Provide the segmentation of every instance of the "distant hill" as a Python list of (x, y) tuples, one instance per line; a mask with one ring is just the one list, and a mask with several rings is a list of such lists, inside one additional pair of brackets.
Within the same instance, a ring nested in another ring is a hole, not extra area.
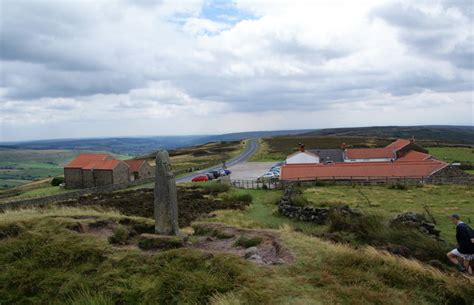
[(359, 137), (392, 138), (406, 138), (408, 139), (414, 137), (419, 140), (428, 140), (441, 143), (460, 144), (474, 144), (474, 126), (428, 126), (389, 126), (377, 127), (339, 128), (314, 130), (309, 132), (302, 133), (301, 135), (314, 136)]
[(200, 135), (178, 136), (161, 136), (139, 137), (90, 138), (76, 139), (41, 140), (37, 141), (11, 143), (0, 143), (0, 148), (32, 149), (35, 150), (82, 150), (107, 151), (119, 154), (125, 154), (134, 156), (147, 154), (160, 149), (173, 149), (198, 145), (210, 142), (225, 141), (236, 141), (248, 138), (259, 137), (265, 137), (281, 135), (291, 135), (306, 132), (311, 130), (291, 130), (246, 132), (217, 135)]

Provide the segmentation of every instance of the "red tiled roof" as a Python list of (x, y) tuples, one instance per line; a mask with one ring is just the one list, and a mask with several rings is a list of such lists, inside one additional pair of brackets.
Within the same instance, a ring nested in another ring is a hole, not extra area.
[(345, 154), (346, 158), (351, 159), (368, 159), (389, 158), (395, 158), (395, 154), (394, 153), (391, 149), (383, 148), (363, 148), (359, 149), (346, 149)]
[(398, 139), (385, 147), (388, 149), (394, 150), (396, 151), (401, 149), (411, 143), (409, 140), (403, 139)]
[(98, 161), (109, 160), (114, 158), (111, 155), (107, 154), (80, 154), (74, 159), (66, 165), (63, 167), (68, 168), (83, 168), (84, 166), (88, 166), (89, 164), (94, 163)]
[(101, 161), (93, 162), (81, 168), (84, 170), (93, 170), (91, 169), (98, 170), (113, 170), (118, 164), (123, 163), (123, 161), (117, 160), (105, 160)]
[(397, 162), (404, 161), (421, 161), (430, 159), (432, 157), (431, 155), (416, 151), (409, 151), (409, 152), (398, 159)]
[(134, 172), (138, 172), (140, 168), (146, 160), (141, 159), (131, 159), (129, 160), (125, 160), (124, 162), (129, 165), (130, 169), (130, 171)]
[(281, 173), (281, 180), (310, 180), (326, 178), (331, 179), (334, 177), (341, 179), (350, 179), (351, 176), (354, 179), (372, 177), (424, 177), (429, 176), (435, 172), (447, 166), (447, 163), (436, 160), (429, 160), (425, 161), (415, 161), (405, 162), (401, 161), (393, 162), (364, 162), (324, 164), (292, 164), (282, 166)]

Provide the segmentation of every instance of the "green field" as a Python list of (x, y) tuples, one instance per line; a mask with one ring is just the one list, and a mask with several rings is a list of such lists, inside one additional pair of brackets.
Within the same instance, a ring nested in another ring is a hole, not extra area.
[(349, 147), (361, 148), (370, 147), (378, 147), (385, 146), (392, 141), (385, 139), (358, 137), (341, 137), (319, 136), (301, 136), (295, 135), (293, 136), (281, 136), (261, 139), (261, 143), (259, 151), (251, 159), (251, 161), (278, 161), (285, 160), (288, 155), (298, 150), (298, 144), (301, 143), (305, 145), (306, 149), (321, 149), (340, 148), (342, 143), (344, 143)]
[(404, 190), (390, 189), (384, 186), (365, 186), (361, 187), (341, 186), (314, 187), (305, 189), (303, 195), (309, 200), (311, 205), (318, 206), (330, 206), (340, 204), (344, 204), (361, 209), (366, 212), (379, 214), (388, 219), (399, 213), (410, 211), (422, 213), (426, 213), (425, 207), (432, 213), (437, 223), (437, 227), (441, 230), (443, 238), (447, 240), (454, 241), (455, 233), (455, 229), (449, 220), (448, 216), (454, 213), (460, 214), (468, 224), (474, 225), (474, 188), (467, 186), (452, 185), (434, 186), (427, 185), (423, 187), (415, 187)]
[(438, 159), (448, 162), (474, 163), (474, 148), (458, 147), (427, 147), (430, 154)]
[[(32, 150), (14, 149), (0, 148), (0, 189), (5, 189), (18, 186), (42, 179), (50, 177), (58, 176), (63, 174), (63, 166), (70, 161), (76, 156), (81, 153), (92, 153), (89, 151), (58, 150)], [(125, 159), (129, 157), (122, 155), (113, 155), (120, 159)]]

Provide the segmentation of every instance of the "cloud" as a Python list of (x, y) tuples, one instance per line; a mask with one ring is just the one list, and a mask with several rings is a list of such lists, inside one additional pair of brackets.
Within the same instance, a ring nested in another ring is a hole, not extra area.
[[(64, 130), (77, 135), (86, 134), (82, 126), (96, 126), (96, 135), (148, 134), (136, 121), (142, 118), (153, 121), (156, 133), (216, 133), (249, 129), (311, 128), (333, 126), (337, 122), (345, 126), (353, 124), (375, 125), (373, 113), (382, 110), (400, 111), (393, 104), (410, 108), (413, 113), (423, 113), (423, 122), (434, 124), (473, 124), (472, 103), (474, 58), (472, 4), (462, 1), (342, 1), (256, 1), (236, 0), (232, 2), (210, 1), (132, 0), (102, 1), (18, 1), (3, 2), (0, 23), (1, 72), (0, 95), (0, 139), (61, 136), (52, 126), (69, 124)], [(448, 105), (464, 114), (449, 118), (437, 115)], [(391, 124), (409, 122), (399, 117), (382, 116)], [(341, 111), (352, 114), (339, 121)], [(130, 131), (124, 131), (121, 121), (127, 122)], [(409, 115), (411, 124), (419, 123), (413, 116)], [(181, 124), (171, 129), (167, 124)]]

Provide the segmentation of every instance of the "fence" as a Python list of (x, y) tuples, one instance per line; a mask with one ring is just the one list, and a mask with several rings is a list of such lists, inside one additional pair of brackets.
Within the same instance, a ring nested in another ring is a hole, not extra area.
[(312, 179), (286, 181), (283, 183), (294, 183), (304, 185), (332, 184), (349, 185), (355, 184), (362, 185), (382, 185), (395, 184), (412, 185), (435, 184), (437, 185), (446, 184), (474, 185), (474, 177), (422, 177), (424, 176), (416, 177), (360, 177), (352, 176), (350, 177), (320, 177)]
[(234, 187), (248, 189), (284, 189), (286, 185), (295, 184), (305, 186), (332, 185), (386, 185), (399, 184), (409, 186), (413, 186), (427, 184), (438, 185), (449, 184), (474, 185), (474, 179), (463, 177), (381, 177), (321, 177), (312, 179), (285, 181), (269, 181), (263, 182), (255, 180), (231, 180), (230, 185)]
[(230, 180), (230, 185), (237, 188), (252, 189), (282, 189), (284, 184), (280, 181), (274, 180), (270, 181), (266, 181), (248, 180)]

